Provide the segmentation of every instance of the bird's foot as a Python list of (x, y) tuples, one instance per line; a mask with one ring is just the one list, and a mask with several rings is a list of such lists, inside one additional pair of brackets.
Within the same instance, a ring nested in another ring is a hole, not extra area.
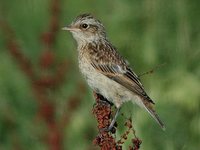
[(110, 132), (114, 134), (116, 131), (116, 127), (114, 126), (111, 126), (103, 128), (100, 129), (100, 133), (106, 132)]

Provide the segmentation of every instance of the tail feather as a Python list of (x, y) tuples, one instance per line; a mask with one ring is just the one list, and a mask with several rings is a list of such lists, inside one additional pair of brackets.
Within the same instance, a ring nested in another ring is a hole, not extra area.
[(143, 103), (145, 108), (149, 113), (155, 120), (160, 126), (163, 130), (165, 130), (165, 126), (163, 122), (161, 120), (156, 112), (153, 108), (152, 104), (144, 100)]

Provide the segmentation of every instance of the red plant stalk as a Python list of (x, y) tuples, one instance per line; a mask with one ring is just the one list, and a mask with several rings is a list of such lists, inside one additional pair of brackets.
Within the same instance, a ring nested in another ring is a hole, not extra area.
[[(51, 75), (45, 75), (42, 73), (44, 69), (50, 69), (54, 63), (54, 59), (55, 55), (53, 51), (53, 45), (55, 42), (56, 36), (59, 29), (59, 25), (58, 24), (59, 20), (58, 18), (60, 13), (59, 9), (60, 4), (58, 0), (52, 0), (51, 3), (50, 13), (51, 13), (49, 28), (49, 32), (42, 33), (42, 42), (45, 46), (44, 50), (41, 55), (40, 63), (41, 69), (41, 74), (37, 75), (35, 70), (33, 66), (27, 57), (23, 53), (13, 31), (10, 27), (5, 20), (0, 22), (0, 26), (5, 35), (6, 39), (7, 46), (10, 53), (13, 57), (20, 67), (31, 83), (34, 95), (36, 98), (38, 106), (38, 111), (37, 115), (46, 123), (48, 130), (44, 140), (48, 145), (49, 149), (54, 150), (59, 150), (63, 149), (63, 142), (64, 144), (63, 135), (63, 130), (67, 125), (65, 122), (69, 123), (70, 117), (74, 111), (78, 106), (80, 99), (80, 97), (74, 96), (67, 101), (67, 106), (69, 105), (70, 108), (68, 108), (66, 114), (70, 114), (66, 117), (65, 113), (61, 118), (66, 120), (64, 121), (56, 121), (55, 114), (56, 112), (55, 101), (49, 97), (49, 92), (57, 88), (64, 83), (63, 81), (66, 76), (69, 64), (68, 62), (64, 62), (60, 64), (54, 65), (56, 68), (55, 73)], [(61, 124), (64, 122), (65, 126)]]
[(93, 143), (101, 148), (101, 150), (122, 150), (122, 146), (128, 138), (128, 134), (130, 134), (132, 130), (133, 137), (134, 136), (132, 140), (131, 140), (133, 145), (129, 146), (129, 150), (139, 150), (140, 146), (142, 141), (136, 137), (135, 131), (133, 127), (131, 118), (127, 120), (124, 126), (128, 128), (126, 132), (123, 134), (119, 140), (115, 140), (117, 139), (113, 137), (113, 133), (114, 135), (118, 127), (115, 126), (114, 128), (115, 129), (110, 132), (105, 131), (104, 129), (107, 128), (110, 124), (113, 117), (112, 116), (111, 104), (109, 104), (107, 100), (102, 96), (98, 94), (94, 93), (95, 97), (96, 103), (93, 109), (93, 114), (94, 114), (98, 124), (97, 126), (99, 133), (95, 139), (94, 138)]
[(99, 132), (98, 136), (94, 139), (93, 143), (101, 148), (101, 150), (120, 150), (121, 148), (121, 146), (119, 146), (112, 135), (113, 134), (104, 130), (102, 130), (106, 128), (110, 125), (111, 121), (111, 106), (110, 104), (105, 102), (105, 99), (101, 96), (97, 94), (95, 94), (96, 105), (95, 105), (93, 109), (93, 113), (95, 116), (97, 120), (98, 125), (97, 125)]

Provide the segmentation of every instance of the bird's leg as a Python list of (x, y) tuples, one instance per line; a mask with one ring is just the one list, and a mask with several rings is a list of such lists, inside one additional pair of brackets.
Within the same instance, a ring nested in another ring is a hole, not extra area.
[(111, 123), (108, 128), (108, 131), (110, 131), (113, 127), (119, 114), (120, 108), (121, 107), (117, 108), (117, 110), (115, 114), (113, 119), (112, 119)]
[(114, 126), (114, 125), (119, 114), (120, 108), (121, 107), (117, 108), (117, 110), (108, 128), (105, 128), (101, 131), (107, 131), (107, 132), (111, 131)]

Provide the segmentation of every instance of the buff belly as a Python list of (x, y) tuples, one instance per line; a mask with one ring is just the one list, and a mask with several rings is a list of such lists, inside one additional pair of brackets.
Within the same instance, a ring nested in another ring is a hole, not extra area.
[(82, 73), (86, 79), (90, 87), (96, 92), (102, 95), (110, 101), (115, 104), (115, 105), (118, 109), (123, 103), (132, 99), (136, 100), (137, 103), (137, 99), (138, 99), (136, 95), (121, 85), (114, 81), (115, 80), (110, 79), (93, 68), (93, 66), (88, 63), (79, 63), (79, 66)]

